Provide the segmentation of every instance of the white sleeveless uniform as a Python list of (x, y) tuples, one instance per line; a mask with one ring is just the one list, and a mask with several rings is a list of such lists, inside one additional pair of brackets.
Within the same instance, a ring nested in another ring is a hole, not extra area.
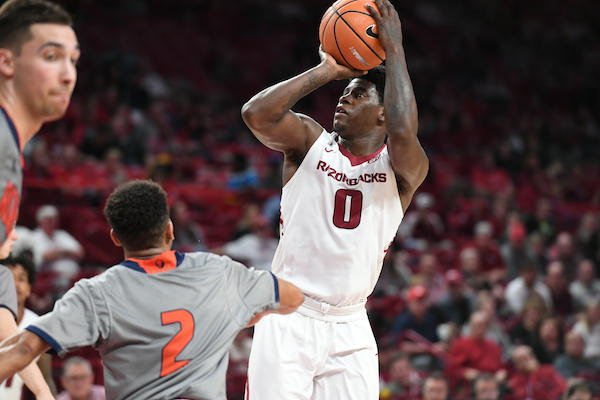
[(296, 399), (378, 399), (378, 369), (376, 345), (364, 306), (378, 279), (385, 254), (396, 233), (403, 216), (396, 180), (386, 147), (367, 157), (353, 156), (333, 140), (333, 135), (324, 131), (310, 148), (298, 169), (282, 190), (281, 213), (281, 237), (272, 265), (272, 273), (297, 285), (306, 295), (305, 303), (291, 316), (268, 315), (256, 325), (251, 356), (247, 396), (247, 400)]
[[(0, 399), (5, 400), (20, 400), (22, 395), (23, 386), (24, 384), (21, 378), (18, 374), (16, 374), (0, 384)], [(22, 331), (29, 325), (37, 320), (40, 317), (35, 313), (29, 309), (25, 309), (22, 321), (18, 324), (18, 329)]]

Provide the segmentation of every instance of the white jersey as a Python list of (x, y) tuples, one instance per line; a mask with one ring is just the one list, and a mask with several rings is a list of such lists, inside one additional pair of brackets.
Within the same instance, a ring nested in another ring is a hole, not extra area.
[[(18, 374), (16, 374), (0, 384), (0, 399), (5, 400), (20, 400), (22, 395), (23, 386), (23, 382), (21, 378)], [(22, 321), (18, 324), (18, 329), (22, 331), (26, 327), (40, 317), (32, 311), (28, 309), (25, 309)]]
[(280, 241), (273, 260), (272, 273), (297, 285), (308, 296), (335, 306), (346, 306), (364, 302), (371, 293), (380, 274), (384, 256), (397, 231), (403, 215), (397, 184), (387, 149), (385, 145), (372, 155), (361, 157), (354, 156), (332, 139), (333, 135), (324, 131), (310, 148), (298, 169), (282, 189)]

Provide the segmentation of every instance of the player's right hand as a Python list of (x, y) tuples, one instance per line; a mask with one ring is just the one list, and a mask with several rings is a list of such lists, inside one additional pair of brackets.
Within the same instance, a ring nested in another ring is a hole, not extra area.
[(329, 54), (323, 50), (322, 46), (319, 46), (319, 54), (321, 61), (321, 65), (329, 68), (334, 75), (334, 79), (337, 80), (348, 79), (365, 75), (367, 71), (354, 70), (345, 66), (338, 64), (334, 58)]

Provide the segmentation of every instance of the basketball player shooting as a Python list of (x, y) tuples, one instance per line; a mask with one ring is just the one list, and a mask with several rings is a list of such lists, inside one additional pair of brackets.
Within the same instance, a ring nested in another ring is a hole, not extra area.
[[(365, 303), (379, 276), (386, 251), (394, 236), (413, 195), (428, 173), (428, 159), (417, 137), (417, 107), (403, 51), (401, 21), (389, 0), (374, 0), (378, 9), (367, 7), (377, 24), (379, 39), (386, 52), (386, 65), (364, 73), (339, 65), (327, 52), (319, 51), (321, 62), (316, 66), (290, 79), (263, 90), (245, 104), (242, 113), (245, 122), (259, 140), (267, 146), (284, 153), (280, 243), (273, 260), (272, 271), (297, 285), (305, 295), (304, 304), (289, 316), (266, 315), (256, 326), (250, 360), (246, 400), (340, 399), (378, 399), (378, 364), (376, 343), (366, 314)], [(290, 110), (298, 100), (331, 81), (350, 78), (349, 82), (338, 101), (333, 120), (333, 132), (329, 133), (313, 119)]]

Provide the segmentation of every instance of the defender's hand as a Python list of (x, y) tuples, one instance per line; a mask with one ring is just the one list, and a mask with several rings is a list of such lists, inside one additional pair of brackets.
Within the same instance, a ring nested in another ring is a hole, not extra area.
[(336, 60), (329, 54), (324, 51), (320, 45), (319, 48), (319, 54), (321, 61), (321, 65), (325, 66), (331, 70), (335, 77), (334, 79), (337, 80), (348, 79), (365, 75), (367, 71), (354, 70), (345, 66), (338, 64)]
[(378, 10), (368, 4), (365, 6), (376, 22), (378, 37), (381, 44), (386, 52), (395, 50), (402, 46), (402, 28), (398, 13), (389, 0), (374, 0)]

